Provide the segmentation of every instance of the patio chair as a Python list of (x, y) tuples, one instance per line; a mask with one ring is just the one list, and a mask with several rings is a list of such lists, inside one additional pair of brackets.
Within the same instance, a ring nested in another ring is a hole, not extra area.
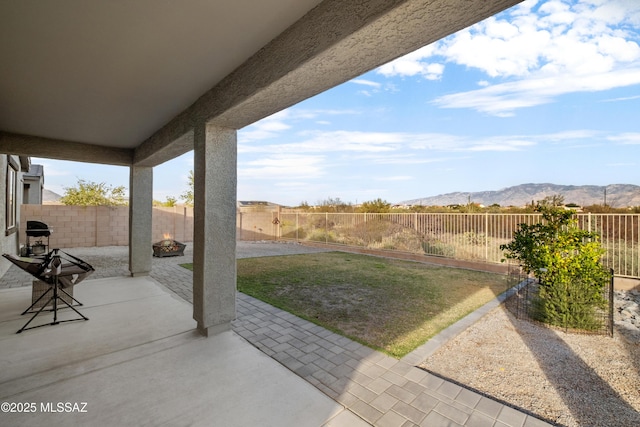
[[(64, 295), (81, 307), (83, 305), (71, 295), (65, 289), (78, 284), (88, 276), (95, 271), (91, 265), (80, 259), (58, 249), (54, 249), (42, 258), (31, 258), (19, 257), (9, 254), (3, 254), (4, 257), (17, 266), (37, 279), (49, 285), (48, 289), (21, 314), (33, 313), (33, 315), (25, 325), (15, 333), (20, 333), (25, 330), (72, 321), (89, 319), (78, 311), (73, 305), (63, 298)], [(54, 307), (49, 311), (53, 311), (53, 322), (35, 326), (27, 327), (51, 302)], [(65, 320), (58, 320), (58, 313), (59, 302), (65, 303), (61, 308), (70, 308), (81, 317)], [(49, 300), (36, 311), (31, 311), (35, 305), (49, 294)]]

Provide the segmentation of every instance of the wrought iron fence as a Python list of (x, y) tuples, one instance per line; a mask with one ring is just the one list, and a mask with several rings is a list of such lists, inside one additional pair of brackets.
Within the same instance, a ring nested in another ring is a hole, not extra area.
[[(500, 263), (504, 256), (499, 246), (510, 242), (520, 223), (531, 225), (541, 220), (541, 214), (467, 213), (328, 213), (280, 212), (279, 239), (329, 243), (378, 249), (383, 249), (493, 263)], [(619, 276), (640, 277), (640, 256), (639, 233), (640, 214), (576, 214), (581, 228), (596, 232), (601, 236), (602, 245), (607, 251), (604, 262), (608, 268), (613, 268)]]
[[(541, 309), (539, 289), (540, 285), (537, 280), (527, 277), (521, 273), (519, 285), (511, 289), (512, 293), (505, 301), (505, 306), (516, 318), (544, 324), (559, 329), (576, 333), (606, 335), (613, 336), (614, 326), (614, 270), (610, 269), (610, 280), (602, 284), (602, 304), (599, 306), (592, 303), (577, 307), (578, 302), (574, 301), (573, 305), (581, 315), (580, 321), (576, 321), (572, 313), (566, 313), (565, 318), (556, 319), (555, 324), (545, 321), (545, 315)], [(575, 326), (577, 324), (583, 327)]]

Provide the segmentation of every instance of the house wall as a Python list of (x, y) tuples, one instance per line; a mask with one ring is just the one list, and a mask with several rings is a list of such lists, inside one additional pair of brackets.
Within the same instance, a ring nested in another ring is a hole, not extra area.
[[(0, 253), (18, 254), (18, 239), (21, 229), (19, 220), (20, 216), (22, 193), (22, 173), (19, 169), (18, 174), (18, 187), (16, 190), (18, 227), (12, 232), (7, 232), (7, 179), (8, 155), (0, 155), (0, 246)], [(10, 266), (10, 262), (0, 256), (0, 276), (4, 274)], [(18, 156), (11, 156), (16, 163), (20, 165), (20, 160)]]
[(43, 188), (42, 183), (42, 179), (38, 177), (28, 176), (23, 176), (24, 187), (23, 198), (22, 203), (27, 204), (42, 204), (42, 192)]

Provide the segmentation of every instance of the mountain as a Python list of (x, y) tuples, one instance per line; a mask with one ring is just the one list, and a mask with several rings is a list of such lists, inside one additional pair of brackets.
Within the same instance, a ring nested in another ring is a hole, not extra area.
[(640, 186), (628, 184), (616, 184), (605, 186), (583, 185), (579, 186), (569, 185), (559, 185), (547, 183), (538, 184), (530, 183), (506, 188), (495, 191), (469, 192), (456, 192), (410, 200), (400, 203), (407, 205), (430, 205), (443, 206), (457, 204), (466, 204), (470, 201), (488, 206), (495, 204), (502, 206), (523, 206), (534, 201), (543, 200), (546, 196), (562, 195), (566, 204), (573, 203), (584, 206), (603, 204), (606, 190), (606, 204), (612, 207), (640, 206)]
[(48, 190), (45, 188), (44, 190), (43, 188), (42, 198), (43, 203), (57, 203), (62, 196), (52, 191)]

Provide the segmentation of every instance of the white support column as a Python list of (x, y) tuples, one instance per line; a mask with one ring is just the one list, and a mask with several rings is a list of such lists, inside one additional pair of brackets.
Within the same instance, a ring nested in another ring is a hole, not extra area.
[(236, 317), (236, 199), (237, 177), (237, 143), (235, 130), (208, 125), (199, 125), (194, 132), (194, 244), (193, 267), (193, 316), (197, 323), (199, 332), (206, 336), (230, 329), (230, 322)]
[(130, 170), (129, 203), (129, 269), (132, 277), (148, 275), (151, 271), (152, 259), (152, 231), (153, 181), (153, 171), (152, 167), (147, 167), (131, 166)]

